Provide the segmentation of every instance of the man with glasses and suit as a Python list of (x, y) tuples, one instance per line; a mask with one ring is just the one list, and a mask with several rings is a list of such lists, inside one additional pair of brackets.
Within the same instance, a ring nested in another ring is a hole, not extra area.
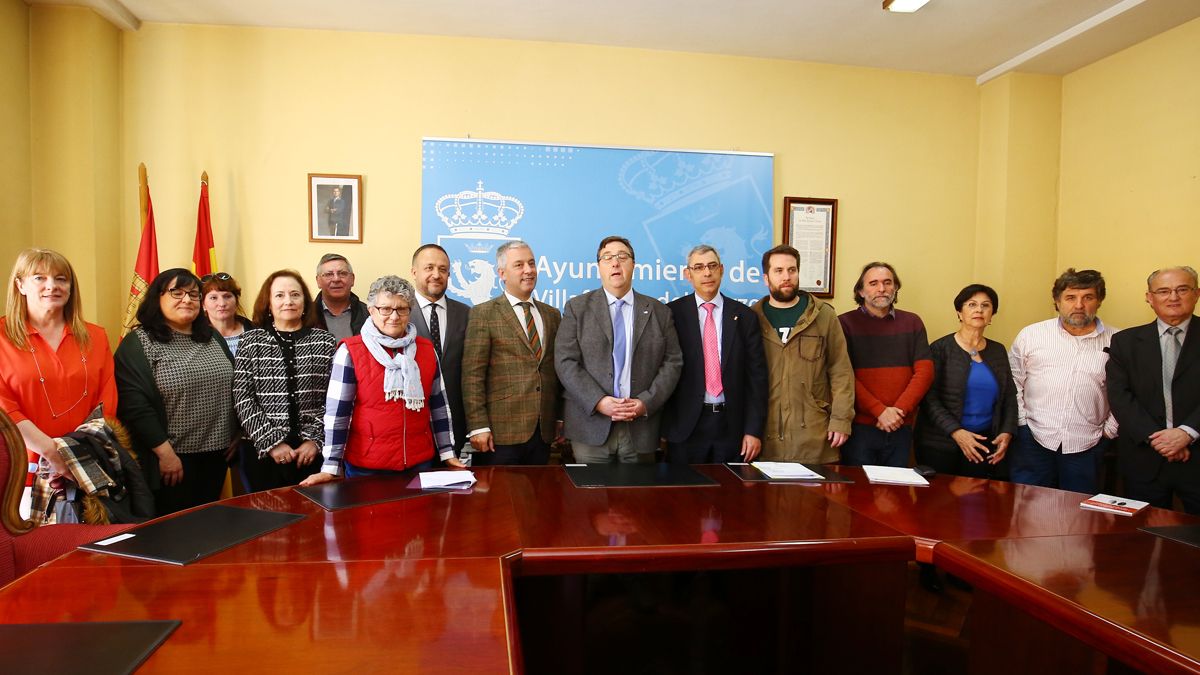
[(555, 366), (565, 394), (564, 410), (565, 436), (571, 440), (576, 460), (583, 463), (606, 463), (618, 458), (621, 463), (651, 462), (659, 443), (660, 415), (680, 376), (682, 357), (670, 311), (659, 300), (633, 292), (634, 251), (628, 239), (611, 235), (600, 242), (596, 258), (603, 287), (568, 300), (555, 342)]
[(557, 431), (560, 408), (560, 386), (554, 370), (554, 343), (561, 317), (556, 309), (531, 297), (538, 277), (536, 260), (530, 246), (521, 240), (503, 243), (496, 251), (496, 269), (502, 284), (502, 295), (472, 308), (468, 322), (462, 365), (463, 404), (466, 412), (469, 441), (474, 450), (475, 465), (538, 465), (547, 463)]
[(713, 247), (702, 243), (690, 251), (684, 273), (695, 291), (668, 304), (672, 314), (685, 368), (664, 413), (663, 434), (668, 443), (668, 457), (673, 463), (721, 463), (754, 460), (760, 452), (767, 409), (767, 364), (756, 315), (749, 307), (720, 293), (723, 270), (719, 255)]
[(1179, 497), (1187, 513), (1200, 514), (1200, 453), (1195, 452), (1200, 432), (1200, 324), (1192, 326), (1197, 299), (1197, 272), (1191, 267), (1182, 266), (1157, 270), (1147, 280), (1146, 300), (1157, 316), (1151, 323), (1117, 332), (1113, 337), (1106, 369), (1108, 399), (1119, 426), (1118, 447), (1119, 468), (1124, 480), (1124, 495), (1163, 508), (1171, 508), (1175, 497)]

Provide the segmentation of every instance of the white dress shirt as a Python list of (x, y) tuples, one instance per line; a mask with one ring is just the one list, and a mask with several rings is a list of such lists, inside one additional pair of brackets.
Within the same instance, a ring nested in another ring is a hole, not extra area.
[(1097, 319), (1095, 331), (1076, 337), (1065, 330), (1058, 316), (1026, 327), (1020, 331), (1008, 353), (1017, 395), (1019, 424), (1028, 426), (1036, 442), (1043, 447), (1053, 450), (1061, 448), (1064, 454), (1083, 452), (1095, 446), (1103, 435), (1113, 439), (1117, 433), (1117, 423), (1110, 410), (1107, 398), (1105, 368), (1108, 358), (1107, 350), (1116, 331)]
[[(718, 357), (723, 364), (723, 296), (718, 292), (711, 301), (704, 300), (697, 294), (693, 294), (697, 305), (699, 326), (702, 350), (703, 346), (704, 328), (708, 312), (702, 305), (710, 301), (714, 306), (712, 314), (716, 329)], [(708, 393), (706, 388), (703, 399), (705, 403), (713, 404), (725, 402), (724, 390), (715, 397)]]
[[(1167, 334), (1167, 330), (1170, 326), (1160, 319), (1156, 319), (1156, 326), (1159, 339), (1160, 351), (1165, 354)], [(1181, 347), (1184, 341), (1185, 341), (1191, 318), (1190, 317), (1176, 326), (1181, 331), (1176, 339)], [(1194, 441), (1200, 438), (1200, 434), (1194, 429), (1186, 425), (1176, 425), (1181, 429), (1185, 431)]]
[(623, 315), (625, 327), (626, 343), (626, 356), (622, 371), (619, 376), (620, 395), (616, 398), (630, 398), (631, 374), (631, 364), (633, 353), (633, 341), (634, 314), (637, 310), (634, 293), (631, 288), (622, 298), (618, 298), (604, 289), (607, 300), (611, 324), (616, 315), (616, 303), (618, 299), (624, 300)]
[(438, 311), (439, 333), (440, 340), (439, 349), (444, 351), (446, 335), (447, 316), (447, 304), (444, 296), (436, 301), (431, 301), (418, 292), (415, 294), (419, 308), (425, 320), (427, 328), (432, 324), (431, 312)]

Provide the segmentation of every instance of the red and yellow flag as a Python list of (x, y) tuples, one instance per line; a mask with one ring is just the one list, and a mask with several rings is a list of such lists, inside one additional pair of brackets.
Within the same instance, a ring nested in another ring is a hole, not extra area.
[(159, 267), (155, 223), (151, 199), (143, 165), (140, 170), (141, 186), (144, 191), (145, 203), (145, 214), (138, 254), (130, 289), (123, 327), (123, 335), (131, 329), (135, 321), (136, 314), (148, 285), (159, 273)]
[(202, 174), (200, 198), (198, 209), (197, 224), (193, 254), (192, 272), (199, 277), (214, 273), (218, 269), (215, 251), (215, 244), (212, 232), (207, 173)]

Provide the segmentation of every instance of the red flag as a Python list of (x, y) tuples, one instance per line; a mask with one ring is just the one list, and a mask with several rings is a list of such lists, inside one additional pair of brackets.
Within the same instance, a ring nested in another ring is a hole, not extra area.
[(199, 277), (214, 273), (217, 269), (214, 239), (212, 233), (207, 176), (206, 172), (202, 178), (197, 220), (197, 226), (194, 246), (192, 271)]
[(143, 226), (137, 259), (131, 284), (129, 298), (126, 309), (123, 333), (127, 333), (134, 323), (135, 317), (143, 295), (149, 284), (160, 272), (157, 251), (156, 231), (152, 203), (147, 184), (146, 189), (146, 200), (147, 208), (145, 222)]

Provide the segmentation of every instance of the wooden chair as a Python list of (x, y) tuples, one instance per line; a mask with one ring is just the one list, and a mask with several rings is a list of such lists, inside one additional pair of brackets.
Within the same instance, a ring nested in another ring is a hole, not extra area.
[(25, 444), (19, 431), (9, 416), (0, 410), (0, 524), (0, 587), (47, 562), (73, 550), (80, 545), (114, 535), (128, 529), (130, 525), (86, 525), (70, 524), (35, 527), (33, 522), (21, 517), (19, 511), (28, 465)]

